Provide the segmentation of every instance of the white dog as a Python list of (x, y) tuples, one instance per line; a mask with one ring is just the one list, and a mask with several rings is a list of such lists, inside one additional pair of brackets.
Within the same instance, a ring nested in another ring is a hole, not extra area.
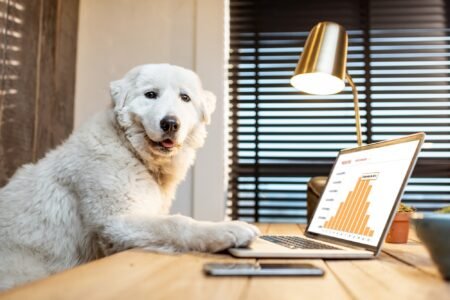
[(0, 289), (4, 289), (58, 272), (109, 254), (134, 247), (163, 252), (203, 251), (214, 252), (231, 247), (248, 245), (259, 233), (257, 228), (244, 222), (201, 222), (179, 215), (167, 215), (178, 183), (184, 178), (187, 170), (193, 163), (196, 149), (202, 146), (206, 135), (205, 127), (215, 107), (215, 98), (212, 92), (204, 91), (196, 74), (180, 67), (163, 64), (139, 66), (133, 69), (122, 79), (111, 83), (111, 94), (115, 108), (98, 115), (70, 136), (67, 141), (35, 164), (28, 164), (19, 169), (6, 186), (0, 190)]

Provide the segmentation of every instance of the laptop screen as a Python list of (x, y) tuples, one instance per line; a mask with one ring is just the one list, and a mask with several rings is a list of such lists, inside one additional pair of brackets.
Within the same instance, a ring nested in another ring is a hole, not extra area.
[(382, 236), (390, 215), (406, 177), (409, 176), (409, 169), (421, 140), (409, 140), (404, 142), (396, 143), (373, 148), (365, 147), (360, 150), (346, 152), (346, 150), (342, 151), (335, 164), (312, 220), (308, 228), (308, 232), (321, 235), (350, 241), (371, 246), (377, 246)]

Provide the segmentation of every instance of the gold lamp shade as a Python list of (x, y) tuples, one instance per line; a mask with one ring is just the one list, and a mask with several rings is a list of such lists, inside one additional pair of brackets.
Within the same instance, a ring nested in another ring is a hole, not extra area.
[(291, 83), (296, 89), (310, 94), (323, 95), (335, 94), (343, 90), (345, 86), (347, 54), (348, 37), (346, 31), (341, 25), (331, 22), (319, 22), (311, 31), (306, 41), (303, 52), (300, 58), (293, 77), (291, 79)]
[(335, 94), (343, 90), (345, 86), (345, 79), (347, 80), (352, 89), (355, 117), (356, 133), (358, 146), (362, 146), (362, 138), (357, 89), (351, 77), (346, 70), (348, 39), (347, 33), (341, 25), (331, 22), (319, 22), (311, 31), (306, 41), (303, 52), (300, 58), (293, 77), (291, 79), (291, 83), (296, 89), (310, 94), (319, 95), (324, 95)]

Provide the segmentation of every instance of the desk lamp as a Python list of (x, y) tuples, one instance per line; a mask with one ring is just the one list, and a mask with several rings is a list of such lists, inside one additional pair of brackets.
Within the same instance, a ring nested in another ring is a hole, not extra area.
[(353, 95), (356, 124), (357, 142), (360, 147), (362, 144), (360, 118), (358, 102), (358, 95), (356, 87), (351, 77), (346, 70), (348, 38), (346, 31), (341, 25), (331, 22), (319, 22), (311, 31), (306, 41), (303, 52), (296, 67), (294, 76), (291, 79), (291, 85), (297, 89), (309, 94), (320, 95), (327, 95), (339, 93), (345, 88), (345, 78), (351, 87)]

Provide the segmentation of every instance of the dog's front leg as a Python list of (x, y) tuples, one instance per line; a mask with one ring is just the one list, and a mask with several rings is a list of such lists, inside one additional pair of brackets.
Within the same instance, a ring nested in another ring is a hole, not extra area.
[(239, 247), (248, 245), (260, 232), (255, 226), (240, 221), (220, 222), (215, 223), (211, 222), (204, 222), (196, 221), (191, 218), (179, 215), (169, 216), (155, 216), (128, 214), (115, 217), (111, 217), (101, 226), (100, 235), (107, 243), (110, 247), (106, 254), (132, 248), (141, 248), (153, 251), (168, 252), (179, 252), (194, 251), (215, 252), (232, 247)]

